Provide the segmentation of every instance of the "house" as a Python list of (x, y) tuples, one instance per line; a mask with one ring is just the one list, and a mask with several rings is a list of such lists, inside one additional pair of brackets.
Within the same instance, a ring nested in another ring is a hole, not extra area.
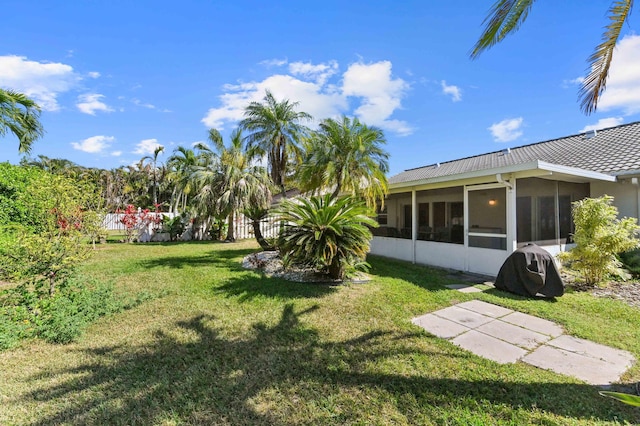
[(389, 190), (384, 209), (377, 215), (380, 227), (375, 229), (371, 247), (371, 253), (419, 263), (495, 276), (505, 259), (517, 248), (531, 242), (541, 246), (554, 255), (566, 249), (572, 235), (571, 202), (588, 197), (597, 197), (607, 194), (615, 197), (614, 203), (622, 216), (639, 218), (640, 211), (640, 121), (629, 124), (585, 133), (408, 170), (389, 178)]

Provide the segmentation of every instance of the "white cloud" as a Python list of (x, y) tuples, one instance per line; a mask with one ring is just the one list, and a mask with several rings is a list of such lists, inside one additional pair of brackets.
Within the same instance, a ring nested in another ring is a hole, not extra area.
[(114, 110), (100, 100), (105, 96), (100, 94), (94, 94), (90, 93), (78, 96), (78, 102), (76, 106), (80, 111), (86, 114), (95, 115), (96, 111), (111, 112)]
[(131, 98), (131, 102), (136, 105), (139, 106), (150, 109), (156, 109), (156, 106), (152, 104), (148, 103), (144, 103), (138, 99), (137, 98), (133, 98), (132, 100)]
[(384, 61), (370, 64), (358, 63), (351, 64), (342, 75), (342, 81), (338, 83), (329, 82), (338, 72), (339, 66), (335, 60), (319, 64), (292, 62), (289, 67), (289, 74), (274, 74), (262, 80), (236, 84), (228, 84), (223, 87), (224, 92), (219, 98), (222, 106), (210, 109), (202, 120), (206, 126), (221, 129), (228, 124), (242, 120), (245, 107), (252, 101), (262, 102), (266, 90), (271, 91), (277, 100), (287, 99), (293, 102), (299, 102), (299, 110), (307, 112), (318, 120), (350, 112), (349, 107), (350, 102), (357, 104), (353, 113), (367, 124), (377, 126), (405, 136), (413, 131), (406, 122), (391, 118), (394, 112), (401, 107), (401, 101), (409, 87), (403, 79), (392, 79), (390, 62)]
[(293, 75), (300, 76), (304, 78), (313, 80), (322, 85), (326, 82), (328, 78), (337, 73), (338, 69), (338, 63), (334, 60), (324, 64), (319, 64), (315, 65), (311, 63), (293, 62), (289, 64), (289, 72)]
[(99, 153), (111, 145), (109, 144), (115, 140), (115, 137), (99, 135), (85, 139), (80, 142), (72, 142), (71, 144), (74, 149), (89, 153)]
[(101, 73), (97, 72), (93, 71), (95, 72), (89, 72), (87, 75), (91, 78), (96, 79), (100, 77), (101, 75)]
[(500, 121), (502, 122), (492, 124), (488, 129), (491, 133), (495, 141), (500, 142), (507, 142), (512, 141), (520, 137), (523, 133), (521, 127), (523, 123), (523, 117), (519, 117), (517, 118), (507, 119)]
[(162, 146), (162, 145), (158, 143), (157, 139), (153, 138), (154, 139), (147, 139), (143, 140), (136, 145), (136, 149), (132, 153), (144, 155), (149, 155), (153, 154), (155, 149)]
[(264, 60), (258, 63), (261, 65), (268, 67), (279, 67), (287, 64), (288, 63), (288, 59), (267, 59), (269, 60)]
[(461, 100), (462, 96), (462, 90), (458, 87), (454, 85), (447, 85), (445, 80), (442, 80), (441, 83), (443, 94), (452, 96), (451, 97), (453, 102), (457, 102)]
[(392, 79), (391, 73), (392, 65), (388, 60), (370, 64), (358, 63), (351, 64), (343, 76), (343, 85), (342, 89), (345, 96), (353, 96), (362, 98), (362, 103), (354, 112), (363, 122), (396, 132), (403, 136), (409, 134), (413, 131), (407, 123), (399, 120), (390, 120), (389, 118), (395, 110), (401, 108), (401, 101), (410, 85), (400, 78)]
[(68, 91), (75, 86), (80, 78), (74, 72), (71, 66), (60, 63), (43, 63), (29, 60), (25, 57), (21, 56), (8, 55), (0, 57), (0, 80), (2, 88), (9, 88), (25, 94), (34, 99), (45, 111), (56, 111), (60, 109), (57, 100), (58, 95)]
[(576, 78), (568, 80), (563, 80), (562, 85), (563, 88), (568, 88), (572, 86), (580, 85), (584, 82), (585, 78), (584, 76), (581, 76)]
[(605, 111), (617, 108), (621, 109), (627, 114), (631, 114), (640, 112), (640, 35), (629, 35), (620, 40), (614, 52), (608, 79), (606, 89), (598, 103), (598, 110)]
[(113, 151), (111, 154), (111, 156), (118, 157), (122, 155), (122, 151)]
[(617, 126), (623, 123), (624, 119), (621, 117), (610, 117), (608, 118), (599, 119), (596, 124), (588, 125), (579, 131), (579, 133), (583, 133), (592, 130), (597, 130)]

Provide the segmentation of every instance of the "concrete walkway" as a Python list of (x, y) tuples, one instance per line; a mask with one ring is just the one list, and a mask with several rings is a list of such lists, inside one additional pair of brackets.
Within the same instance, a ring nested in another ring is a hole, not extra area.
[(456, 345), (478, 355), (500, 363), (513, 363), (520, 361), (558, 373), (575, 377), (593, 385), (608, 385), (619, 380), (620, 376), (635, 362), (635, 358), (628, 352), (612, 348), (586, 340), (566, 335), (560, 326), (550, 321), (477, 300), (473, 300), (442, 309), (413, 319), (412, 322), (434, 335), (449, 340)]

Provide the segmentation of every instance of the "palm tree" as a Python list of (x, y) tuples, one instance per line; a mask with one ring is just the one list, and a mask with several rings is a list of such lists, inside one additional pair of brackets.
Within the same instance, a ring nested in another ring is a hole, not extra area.
[(298, 150), (298, 144), (300, 140), (306, 133), (307, 129), (302, 122), (311, 120), (312, 116), (305, 112), (295, 111), (299, 103), (286, 100), (278, 102), (270, 91), (266, 91), (263, 103), (257, 102), (251, 102), (245, 109), (244, 118), (240, 123), (240, 128), (251, 132), (246, 139), (248, 149), (256, 149), (255, 153), (260, 156), (266, 156), (269, 170), (269, 174), (274, 185), (280, 188), (284, 198), (286, 196), (286, 183), (291, 155), (295, 155)]
[(244, 150), (241, 130), (237, 129), (232, 133), (230, 145), (226, 147), (219, 132), (212, 128), (209, 133), (209, 140), (213, 144), (218, 162), (212, 167), (199, 167), (194, 174), (195, 179), (199, 186), (198, 197), (200, 204), (211, 205), (214, 212), (227, 217), (229, 226), (227, 240), (235, 241), (234, 228), (234, 221), (236, 212), (252, 207), (268, 208), (271, 197), (271, 193), (268, 187), (268, 176), (264, 168), (253, 164), (252, 161), (255, 156), (254, 149)]
[(143, 157), (141, 161), (148, 160), (146, 159), (152, 160), (153, 167), (152, 171), (153, 177), (153, 202), (154, 206), (158, 206), (158, 202), (157, 183), (158, 185), (157, 176), (157, 163), (158, 155), (164, 151), (164, 146), (158, 146), (154, 149), (153, 156), (147, 156)]
[(383, 202), (387, 191), (388, 153), (381, 147), (386, 141), (383, 131), (378, 128), (368, 126), (357, 119), (344, 116), (339, 120), (326, 119), (321, 122), (318, 130), (313, 132), (305, 144), (304, 160), (299, 167), (297, 178), (303, 190), (312, 190), (320, 188), (331, 188), (333, 199), (342, 193), (349, 193), (354, 196), (363, 198), (370, 207)]
[(75, 178), (81, 175), (85, 172), (86, 168), (66, 159), (51, 158), (44, 155), (38, 155), (37, 159), (27, 159), (23, 158), (20, 163), (22, 165), (33, 166), (53, 174), (61, 175), (72, 178)]
[(39, 120), (41, 109), (35, 102), (23, 94), (10, 90), (0, 89), (0, 137), (5, 136), (8, 131), (14, 134), (19, 140), (18, 153), (30, 153), (32, 143), (44, 135), (44, 130), (42, 125)]
[[(608, 75), (616, 44), (619, 38), (624, 23), (630, 14), (634, 0), (614, 0), (608, 11), (609, 24), (605, 28), (601, 43), (588, 59), (589, 67), (589, 73), (583, 82), (579, 94), (581, 101), (581, 109), (586, 115), (596, 111), (598, 101), (605, 89)], [(470, 54), (471, 58), (475, 59), (483, 52), (501, 41), (508, 35), (517, 31), (526, 18), (535, 0), (499, 0), (492, 7), (485, 21), (486, 27)]]
[(195, 151), (191, 149), (180, 146), (175, 149), (173, 154), (167, 159), (168, 179), (173, 187), (171, 207), (172, 211), (185, 210), (186, 208), (189, 196), (193, 191), (193, 184), (190, 178), (194, 168), (198, 163), (198, 158)]

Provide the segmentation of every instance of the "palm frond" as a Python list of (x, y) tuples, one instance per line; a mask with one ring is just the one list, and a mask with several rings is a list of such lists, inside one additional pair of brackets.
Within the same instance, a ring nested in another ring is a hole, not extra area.
[(597, 46), (593, 54), (588, 58), (589, 68), (589, 73), (583, 82), (579, 95), (581, 110), (588, 115), (596, 111), (597, 104), (602, 94), (605, 89), (610, 67), (613, 57), (613, 53), (620, 35), (623, 26), (631, 11), (633, 4), (633, 0), (619, 0), (613, 2), (609, 10), (608, 18), (610, 22), (605, 28), (605, 32), (602, 36), (602, 43)]
[(498, 0), (492, 7), (486, 19), (482, 22), (487, 24), (483, 32), (470, 53), (470, 58), (475, 59), (483, 52), (501, 41), (508, 35), (517, 31), (526, 19), (535, 0)]

